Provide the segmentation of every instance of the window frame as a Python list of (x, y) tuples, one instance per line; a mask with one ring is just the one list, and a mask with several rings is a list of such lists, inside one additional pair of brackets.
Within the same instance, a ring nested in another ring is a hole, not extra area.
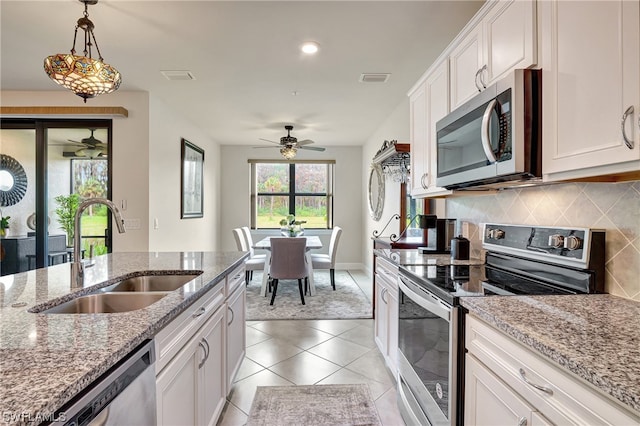
[[(295, 214), (295, 204), (296, 198), (305, 197), (326, 197), (327, 211), (327, 222), (325, 228), (304, 228), (311, 229), (333, 229), (333, 187), (335, 168), (335, 160), (252, 160), (248, 160), (251, 167), (251, 203), (251, 229), (279, 229), (277, 228), (257, 228), (258, 203), (257, 200), (259, 196), (268, 196), (289, 197), (289, 214)], [(289, 191), (285, 192), (275, 193), (258, 192), (257, 188), (258, 184), (257, 179), (257, 166), (260, 164), (289, 164), (288, 174), (289, 178)], [(319, 164), (327, 166), (327, 183), (326, 192), (318, 193), (300, 192), (296, 192), (295, 179), (296, 164)]]

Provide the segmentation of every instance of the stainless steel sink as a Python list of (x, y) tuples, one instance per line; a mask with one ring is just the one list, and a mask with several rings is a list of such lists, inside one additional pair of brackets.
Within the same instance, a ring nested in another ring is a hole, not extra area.
[(81, 314), (104, 313), (117, 313), (133, 311), (144, 308), (158, 301), (167, 295), (167, 292), (157, 292), (153, 293), (109, 293), (93, 294), (79, 297), (51, 308), (41, 311), (41, 313), (52, 314)]
[(144, 275), (126, 279), (116, 284), (105, 288), (103, 291), (110, 292), (167, 292), (175, 290), (197, 277), (200, 274), (173, 274), (171, 275)]

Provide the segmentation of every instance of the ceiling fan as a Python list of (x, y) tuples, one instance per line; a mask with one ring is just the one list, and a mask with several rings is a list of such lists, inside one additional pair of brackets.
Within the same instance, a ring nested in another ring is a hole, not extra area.
[(62, 152), (64, 157), (78, 157), (101, 158), (106, 157), (108, 153), (106, 144), (94, 137), (94, 131), (97, 129), (87, 129), (91, 131), (91, 133), (89, 137), (81, 139), (81, 141), (70, 140), (69, 138), (67, 144), (74, 144), (81, 147), (79, 149), (70, 152), (66, 151)]
[(325, 151), (325, 147), (312, 147), (307, 145), (314, 143), (314, 141), (307, 139), (299, 141), (289, 133), (293, 130), (293, 125), (284, 126), (287, 131), (287, 136), (280, 137), (280, 142), (277, 142), (261, 138), (259, 139), (276, 145), (274, 146), (265, 146), (253, 147), (256, 148), (279, 148), (284, 158), (291, 159), (295, 157), (298, 149), (318, 151)]

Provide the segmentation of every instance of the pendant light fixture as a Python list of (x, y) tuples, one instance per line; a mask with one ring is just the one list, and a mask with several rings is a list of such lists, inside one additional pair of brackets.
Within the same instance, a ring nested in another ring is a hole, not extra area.
[[(121, 83), (120, 73), (110, 65), (105, 63), (99, 49), (94, 33), (94, 23), (89, 19), (88, 6), (97, 4), (98, 0), (79, 0), (85, 7), (83, 17), (78, 19), (74, 34), (73, 46), (69, 54), (57, 54), (49, 56), (44, 60), (44, 70), (52, 80), (70, 90), (77, 95), (84, 99), (85, 104), (88, 98), (92, 98), (102, 94), (110, 93), (118, 89)], [(84, 33), (84, 45), (83, 56), (76, 55), (75, 46), (79, 27)], [(92, 58), (92, 49), (94, 45), (98, 55), (98, 60)]]

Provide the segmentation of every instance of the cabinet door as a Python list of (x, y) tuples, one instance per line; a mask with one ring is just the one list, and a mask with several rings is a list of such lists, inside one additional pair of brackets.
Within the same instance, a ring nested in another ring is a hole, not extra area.
[(229, 393), (232, 383), (241, 364), (244, 358), (246, 343), (246, 329), (245, 325), (246, 309), (246, 289), (243, 284), (227, 301), (227, 317), (226, 321), (227, 325), (227, 367), (226, 388)]
[[(480, 426), (485, 425), (489, 426), (502, 424), (521, 425), (531, 425), (534, 409), (530, 406), (517, 394), (470, 354), (465, 357), (466, 362), (465, 383), (465, 410), (464, 414), (465, 424), (471, 424)], [(538, 413), (536, 417), (536, 424), (550, 424)]]
[(426, 108), (426, 88), (424, 82), (409, 96), (410, 108), (410, 120), (411, 168), (411, 195), (414, 197), (422, 195), (426, 191), (427, 183), (425, 180), (427, 178), (426, 171), (427, 164), (428, 136)]
[(479, 80), (478, 71), (483, 67), (483, 52), (482, 25), (478, 23), (457, 45), (451, 52), (449, 56), (451, 77), (451, 111), (470, 99), (479, 92)]
[(167, 365), (157, 377), (156, 384), (157, 416), (158, 425), (195, 425), (198, 421), (198, 387), (199, 363), (205, 358), (205, 350), (199, 346), (199, 341), (192, 338), (184, 347)]
[(536, 2), (532, 0), (504, 0), (498, 2), (483, 21), (484, 37), (485, 42), (484, 51), (484, 62), (486, 66), (483, 70), (481, 81), (487, 87), (505, 76), (510, 71), (515, 69), (528, 68), (537, 63), (536, 10)]
[(381, 353), (386, 357), (388, 348), (388, 336), (387, 332), (388, 328), (388, 306), (386, 300), (388, 289), (385, 281), (378, 273), (375, 276), (376, 283), (375, 288), (375, 301), (376, 311), (374, 324), (375, 338), (376, 343)]
[(397, 372), (398, 358), (397, 352), (398, 352), (398, 311), (399, 307), (398, 304), (398, 291), (390, 288), (387, 294), (387, 306), (388, 310), (387, 323), (388, 324), (387, 331), (387, 338), (388, 346), (387, 348), (388, 362), (389, 367), (394, 375), (395, 376)]
[(206, 357), (198, 364), (199, 370), (198, 380), (199, 388), (199, 419), (197, 424), (211, 426), (215, 425), (224, 407), (226, 398), (225, 339), (225, 316), (224, 309), (218, 309), (203, 326), (195, 339), (206, 348)]
[[(594, 2), (540, 2), (538, 6), (541, 23), (543, 86), (543, 173), (551, 180), (585, 177), (638, 170), (637, 161), (640, 157), (638, 118), (640, 111), (640, 11), (638, 1), (611, 0)], [(628, 148), (623, 138), (623, 125), (632, 146)], [(623, 115), (632, 106), (633, 110), (624, 123), (621, 122)]]
[(436, 186), (437, 172), (437, 136), (436, 127), (437, 121), (448, 115), (449, 109), (449, 65), (447, 61), (444, 61), (436, 66), (426, 79), (427, 113), (427, 141), (428, 145), (427, 154), (427, 166), (425, 170), (428, 174), (426, 178), (427, 184), (426, 194), (431, 196), (451, 194), (451, 191)]

